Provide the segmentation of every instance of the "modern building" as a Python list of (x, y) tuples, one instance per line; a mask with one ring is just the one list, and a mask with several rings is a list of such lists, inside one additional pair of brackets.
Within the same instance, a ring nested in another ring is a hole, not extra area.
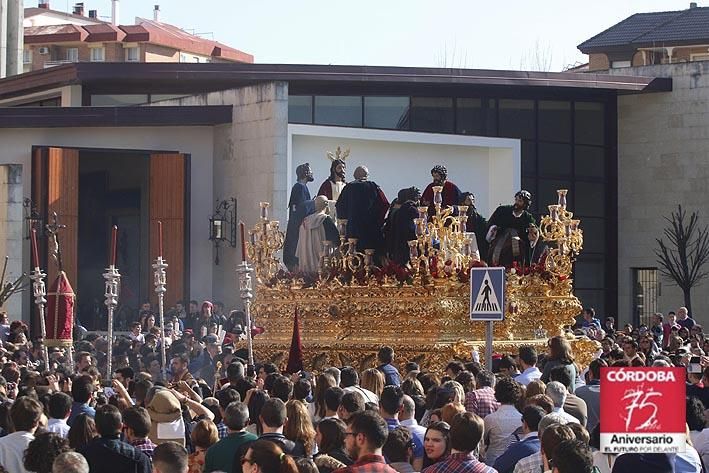
[(83, 3), (76, 4), (71, 14), (49, 9), (49, 3), (45, 0), (35, 8), (24, 8), (24, 33), (23, 66), (25, 73), (66, 63), (85, 62), (184, 62), (190, 63), (209, 62), (253, 62), (253, 56), (218, 42), (197, 36), (177, 27), (160, 21), (159, 16), (159, 5), (155, 5), (152, 19), (136, 18), (134, 24), (121, 24), (114, 7), (112, 21), (102, 21), (94, 9), (85, 14)]
[[(9, 253), (13, 275), (30, 268), (29, 251), (23, 219), (22, 198), (31, 198), (44, 220), (56, 210), (67, 227), (62, 238), (65, 266), (79, 294), (80, 315), (89, 326), (103, 299), (102, 271), (106, 263), (110, 224), (120, 225), (119, 263), (124, 280), (124, 303), (133, 307), (153, 294), (150, 263), (156, 254), (157, 219), (165, 223), (169, 304), (180, 298), (210, 298), (236, 305), (235, 273), (237, 250), (222, 246), (219, 265), (214, 265), (215, 247), (209, 236), (209, 218), (215, 211), (215, 202), (234, 197), (237, 203), (237, 218), (251, 224), (258, 220), (258, 202), (272, 202), (272, 214), (284, 224), (289, 193), (298, 163), (310, 162), (315, 172), (314, 187), (328, 176), (329, 164), (325, 154), (339, 146), (351, 149), (350, 170), (363, 163), (391, 199), (401, 187), (430, 183), (430, 168), (438, 162), (448, 166), (451, 179), (463, 189), (476, 192), (480, 211), (488, 216), (497, 205), (511, 202), (515, 191), (522, 187), (534, 193), (533, 212), (539, 215), (556, 200), (556, 189), (569, 188), (569, 206), (581, 220), (587, 242), (576, 266), (575, 289), (584, 304), (596, 306), (601, 313), (614, 313), (618, 306), (619, 246), (618, 189), (618, 105), (621, 100), (650, 101), (672, 90), (672, 80), (638, 76), (417, 68), (249, 64), (133, 64), (81, 63), (59, 66), (0, 80), (0, 171), (11, 177), (0, 181), (0, 201), (7, 200), (6, 215), (0, 214), (0, 254)], [(16, 297), (11, 308), (29, 318), (31, 301)], [(62, 107), (36, 107), (41, 100), (53, 100)], [(154, 97), (173, 98), (155, 102)], [(147, 106), (116, 106), (139, 103)]]
[(588, 71), (600, 71), (618, 68), (702, 61), (709, 61), (709, 7), (698, 7), (696, 2), (691, 2), (687, 10), (643, 13), (637, 13), (614, 25), (580, 44), (577, 49), (589, 56)]

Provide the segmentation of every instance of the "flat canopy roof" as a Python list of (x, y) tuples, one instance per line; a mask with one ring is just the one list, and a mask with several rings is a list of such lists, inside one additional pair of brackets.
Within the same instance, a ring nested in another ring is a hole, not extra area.
[(567, 72), (545, 72), (405, 67), (306, 65), (227, 63), (73, 63), (18, 75), (0, 80), (0, 98), (9, 98), (71, 84), (80, 84), (109, 93), (143, 90), (147, 93), (153, 90), (177, 91), (195, 93), (226, 89), (265, 81), (284, 81), (296, 87), (306, 88), (310, 85), (335, 85), (373, 88), (399, 86), (494, 87), (535, 89), (544, 88), (596, 90), (617, 93), (637, 93), (672, 90), (671, 78), (662, 78)]

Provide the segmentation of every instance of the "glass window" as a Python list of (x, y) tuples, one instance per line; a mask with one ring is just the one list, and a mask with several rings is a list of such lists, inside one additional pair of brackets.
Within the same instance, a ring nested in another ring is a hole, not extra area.
[(603, 258), (597, 257), (584, 257), (582, 252), (575, 264), (574, 273), (574, 279), (575, 287), (582, 288), (601, 288), (605, 287), (605, 267)]
[(32, 50), (28, 48), (24, 48), (23, 51), (23, 64), (31, 64), (32, 62)]
[(98, 48), (90, 48), (90, 61), (93, 62), (104, 62), (105, 60), (105, 48), (101, 47), (96, 47)]
[(325, 125), (336, 125), (358, 127), (362, 127), (362, 99), (358, 96), (315, 96), (315, 123)]
[(571, 142), (571, 106), (570, 102), (562, 101), (538, 101), (539, 132), (538, 139), (542, 140), (560, 142)]
[(189, 96), (189, 94), (151, 94), (150, 97), (150, 101), (151, 103), (182, 98)]
[(138, 105), (148, 103), (148, 94), (132, 94), (110, 95), (99, 95), (91, 95), (91, 106), (125, 106)]
[(139, 48), (137, 47), (130, 47), (125, 49), (125, 58), (126, 62), (138, 62), (139, 60)]
[(511, 137), (525, 139), (535, 139), (535, 119), (534, 100), (499, 99), (499, 136)]
[(601, 218), (582, 218), (581, 220), (580, 227), (583, 232), (584, 245), (582, 253), (604, 253), (606, 245), (605, 220)]
[(475, 135), (483, 134), (483, 117), (482, 100), (478, 98), (460, 98), (456, 100), (456, 132), (460, 134)]
[(68, 48), (66, 51), (66, 57), (67, 61), (74, 62), (78, 62), (79, 60), (79, 53), (78, 48)]
[(522, 175), (535, 176), (537, 175), (537, 162), (536, 143), (533, 141), (528, 141), (526, 140), (522, 142), (521, 149), (521, 163)]
[(540, 214), (548, 215), (548, 205), (557, 204), (558, 202), (558, 197), (557, 190), (562, 189), (570, 190), (567, 196), (567, 207), (573, 212), (574, 193), (570, 191), (573, 189), (569, 181), (553, 179), (538, 179), (538, 195), (533, 195), (533, 199), (537, 200)]
[(575, 175), (581, 177), (590, 177), (605, 178), (605, 148), (592, 146), (585, 146), (579, 145), (575, 147)]
[(364, 127), (392, 129), (400, 129), (405, 130), (409, 128), (409, 97), (364, 97)]
[(584, 217), (601, 217), (605, 216), (606, 189), (604, 183), (585, 182), (577, 181), (575, 189), (575, 214)]
[(454, 129), (453, 99), (444, 97), (440, 98), (436, 97), (413, 97), (411, 100), (411, 129), (417, 131), (452, 133)]
[(498, 132), (498, 114), (497, 103), (496, 99), (488, 99), (486, 109), (484, 109), (485, 127), (487, 131), (486, 136), (497, 136)]
[(585, 144), (604, 145), (605, 139), (605, 119), (604, 114), (605, 108), (603, 103), (589, 102), (575, 102), (575, 141), (579, 144)]
[(572, 166), (571, 145), (567, 144), (549, 143), (539, 142), (538, 146), (539, 154), (538, 158), (539, 166), (538, 171), (540, 176), (570, 176), (572, 172)]
[(294, 96), (290, 95), (288, 101), (288, 119), (290, 123), (295, 123), (308, 124), (312, 123), (312, 112), (313, 104), (312, 106), (313, 96)]

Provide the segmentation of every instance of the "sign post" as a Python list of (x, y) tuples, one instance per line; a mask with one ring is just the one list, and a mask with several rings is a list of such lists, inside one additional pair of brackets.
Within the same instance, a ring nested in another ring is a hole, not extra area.
[(505, 291), (505, 267), (483, 267), (481, 268), (472, 268), (470, 278), (470, 321), (486, 321), (486, 347), (485, 358), (486, 368), (491, 371), (492, 367), (493, 337), (493, 321), (504, 321), (505, 303), (504, 299)]

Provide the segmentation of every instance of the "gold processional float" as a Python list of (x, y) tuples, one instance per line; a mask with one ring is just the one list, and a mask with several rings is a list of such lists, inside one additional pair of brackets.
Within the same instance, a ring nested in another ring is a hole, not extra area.
[[(252, 319), (265, 328), (265, 334), (252, 340), (256, 358), (285, 365), (292, 337), (294, 313), (298, 308), (305, 369), (317, 371), (326, 366), (352, 366), (363, 369), (375, 366), (378, 349), (386, 344), (395, 350), (397, 364), (415, 360), (425, 369), (440, 370), (452, 359), (470, 361), (475, 350), (484, 361), (486, 323), (469, 319), (469, 268), (486, 265), (480, 262), (474, 249), (475, 234), (465, 232), (467, 207), (459, 206), (458, 216), (441, 206), (442, 186), (434, 187), (435, 216), (428, 217), (428, 207), (418, 207), (419, 217), (415, 220), (417, 239), (409, 242), (411, 263), (405, 267), (376, 267), (373, 261), (374, 250), (356, 251), (357, 240), (345, 238), (346, 220), (336, 221), (340, 236), (339, 247), (325, 241), (319, 274), (300, 276), (289, 273), (275, 255), (284, 245), (284, 236), (277, 221), (268, 218), (269, 203), (260, 203), (260, 222), (249, 232), (248, 257), (255, 267), (257, 286), (251, 309)], [(516, 266), (506, 271), (505, 320), (494, 324), (494, 352), (515, 354), (520, 346), (530, 345), (545, 353), (548, 337), (564, 334), (564, 327), (573, 324), (582, 307), (572, 290), (572, 265), (583, 244), (583, 232), (566, 205), (567, 190), (558, 190), (558, 204), (548, 206), (550, 213), (542, 218), (539, 228), (540, 240), (548, 245), (548, 253), (538, 264), (522, 267)], [(586, 367), (596, 350), (596, 343), (584, 337), (571, 340), (578, 363)], [(433, 248), (432, 239), (441, 243)]]

